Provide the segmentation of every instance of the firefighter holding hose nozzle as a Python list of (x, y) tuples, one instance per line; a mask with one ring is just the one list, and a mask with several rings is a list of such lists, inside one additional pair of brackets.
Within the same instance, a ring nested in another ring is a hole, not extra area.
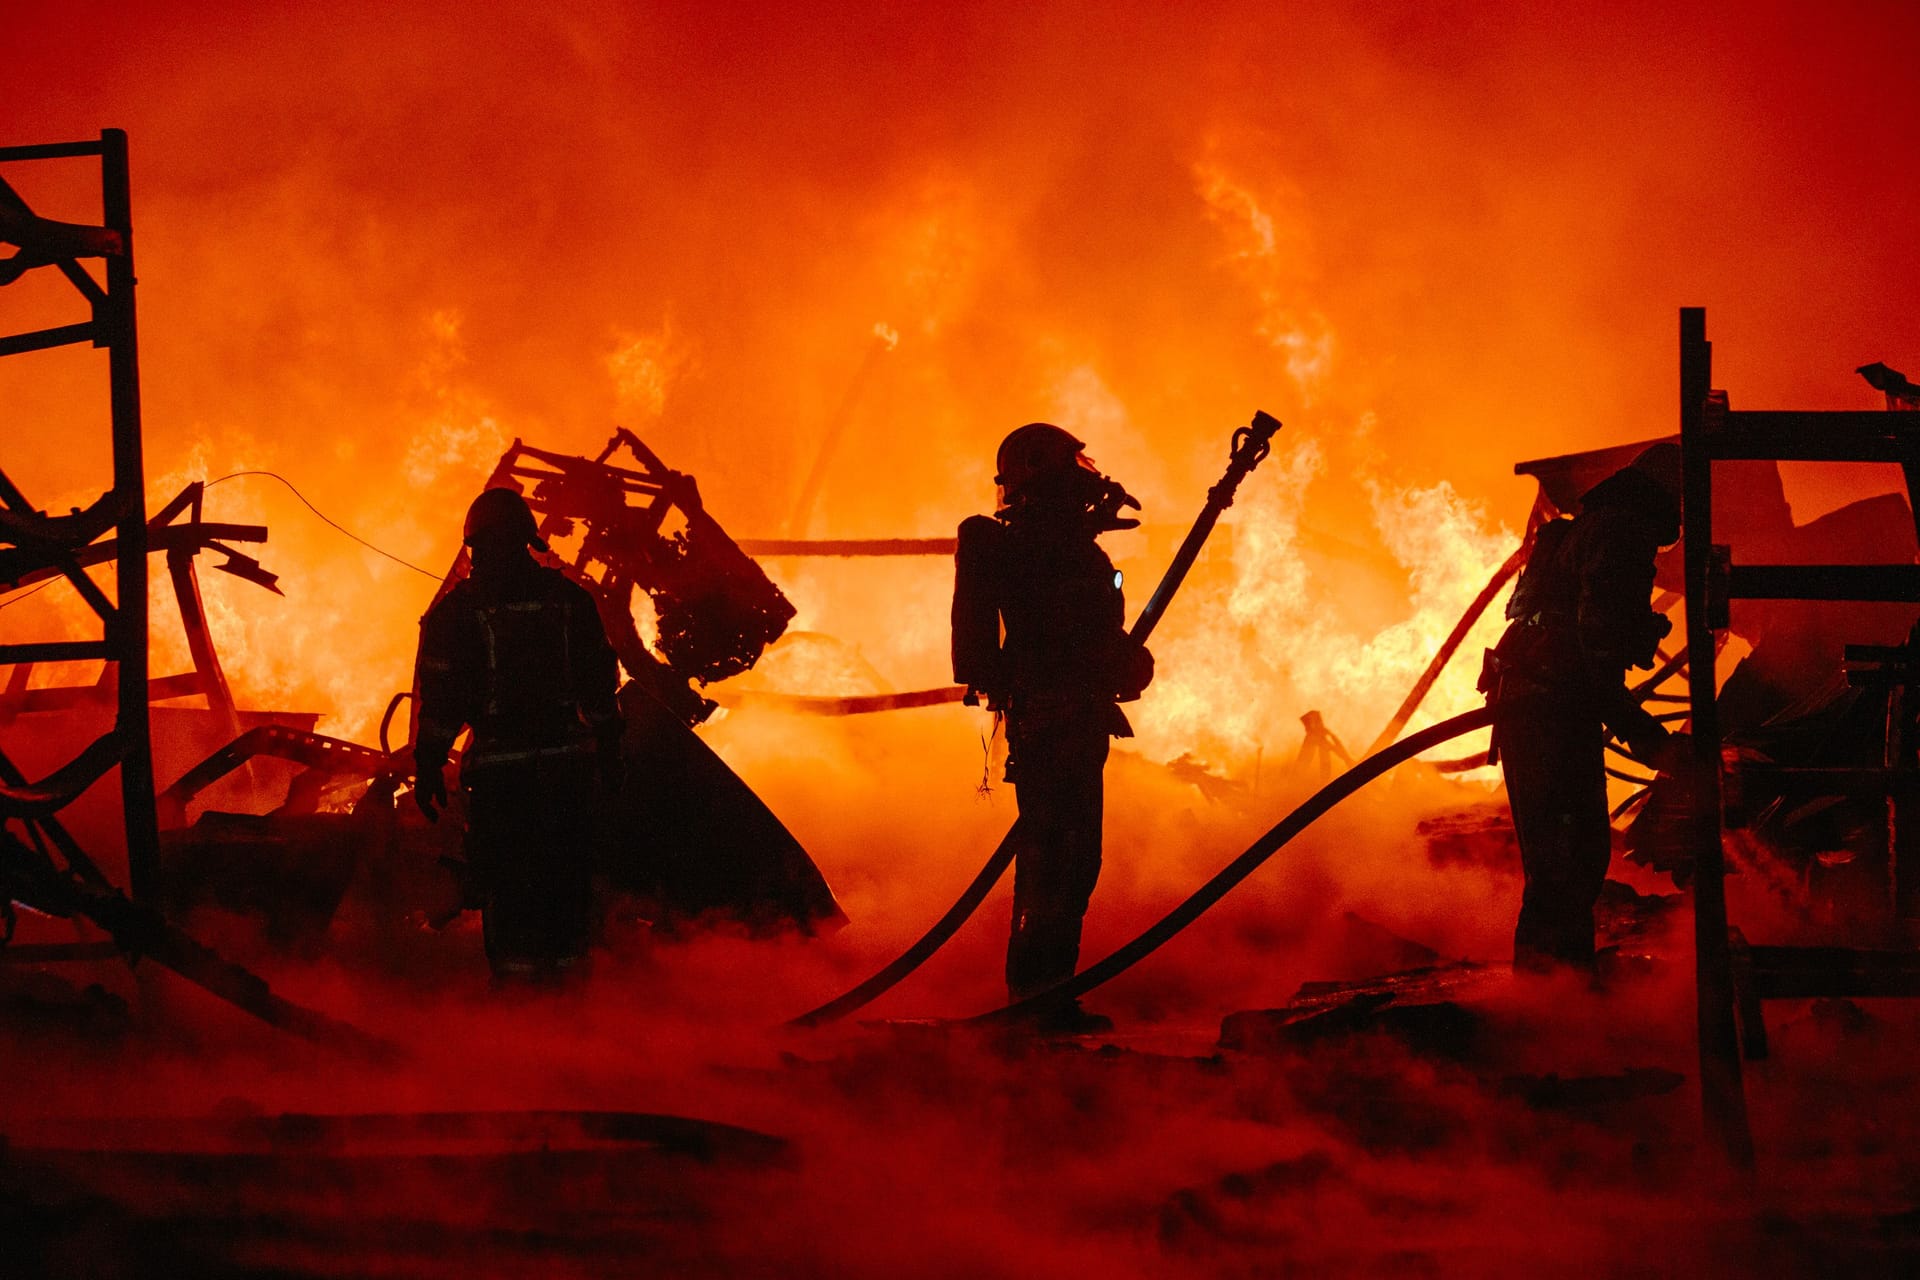
[(432, 606), (423, 619), (416, 673), (420, 712), (415, 744), (416, 802), (431, 821), (449, 797), (443, 773), (452, 745), (464, 726), (474, 731), (460, 771), (469, 799), (468, 862), (483, 914), (486, 953), (497, 981), (555, 982), (586, 954), (591, 911), (591, 842), (595, 773), (609, 789), (620, 784), (622, 722), (615, 699), (619, 667), (590, 593), (532, 557), (530, 549), (547, 550), (533, 515), (520, 493), (490, 488), (472, 502), (463, 530), (472, 572)]
[(1488, 655), (1480, 686), (1496, 710), (1491, 758), (1502, 764), (1522, 861), (1525, 888), (1515, 935), (1515, 969), (1540, 973), (1564, 966), (1590, 971), (1594, 963), (1594, 911), (1612, 855), (1604, 753), (1609, 735), (1621, 741), (1634, 758), (1656, 769), (1676, 767), (1683, 741), (1655, 720), (1624, 685), (1629, 668), (1650, 668), (1671, 623), (1649, 607), (1657, 553), (1678, 539), (1681, 526), (1681, 460), (1678, 445), (1656, 444), (1583, 495), (1577, 516), (1544, 524), (1505, 612), (1510, 625)]
[[(968, 688), (968, 702), (1004, 714), (1009, 750), (1005, 778), (1015, 786), (1017, 805), (1014, 908), (1005, 971), (1010, 998), (1016, 1001), (1038, 994), (1074, 975), (1083, 921), (1101, 865), (1104, 766), (1111, 738), (1132, 736), (1120, 703), (1137, 699), (1153, 677), (1152, 655), (1126, 634), (1121, 577), (1096, 541), (1101, 532), (1138, 526), (1121, 511), (1139, 506), (1121, 486), (1098, 472), (1074, 436), (1052, 423), (1030, 423), (1008, 434), (996, 456), (1001, 507), (994, 517), (973, 516), (959, 526), (952, 617), (954, 679)], [(1109, 1030), (1111, 1021), (1064, 1000), (1043, 1010), (1040, 1029), (1067, 1033)]]

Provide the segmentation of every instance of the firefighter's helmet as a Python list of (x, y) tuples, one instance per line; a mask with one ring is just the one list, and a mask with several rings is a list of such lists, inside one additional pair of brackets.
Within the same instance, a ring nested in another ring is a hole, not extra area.
[(466, 515), (462, 541), (470, 547), (485, 543), (491, 545), (530, 546), (541, 551), (548, 551), (548, 545), (540, 535), (535, 517), (522, 495), (512, 489), (492, 488), (485, 491), (472, 502)]
[(1010, 494), (1017, 493), (1041, 477), (1051, 475), (1076, 465), (1085, 444), (1063, 429), (1047, 422), (1033, 422), (1017, 428), (1004, 439), (997, 452), (995, 482)]

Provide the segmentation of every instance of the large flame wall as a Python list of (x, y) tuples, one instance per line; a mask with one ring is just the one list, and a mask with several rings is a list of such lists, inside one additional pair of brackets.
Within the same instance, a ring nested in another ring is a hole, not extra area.
[[(1537, 6), (1213, 5), (1175, 20), (1159, 5), (830, 6), (783, 18), (758, 5), (21, 5), (9, 14), (0, 117), (8, 143), (90, 135), (109, 124), (132, 134), (149, 469), (155, 500), (192, 478), (271, 467), (346, 525), (437, 574), (454, 552), (462, 506), (510, 439), (590, 453), (622, 422), (699, 479), (714, 511), (740, 537), (785, 533), (823, 439), (838, 439), (807, 531), (819, 536), (938, 535), (991, 501), (991, 447), (1010, 426), (1041, 416), (1068, 424), (1168, 530), (1113, 538), (1138, 600), (1223, 460), (1226, 432), (1263, 406), (1289, 426), (1161, 642), (1162, 678), (1139, 714), (1148, 751), (1227, 759), (1298, 737), (1291, 717), (1318, 706), (1349, 739), (1370, 740), (1465, 602), (1509, 549), (1531, 496), (1511, 462), (1671, 430), (1676, 306), (1703, 303), (1737, 405), (1872, 407), (1854, 364), (1920, 362), (1912, 56), (1920, 24), (1911, 8), (1613, 5), (1586, 15)], [(403, 686), (429, 581), (342, 540), (269, 481), (245, 478), (210, 491), (215, 518), (267, 521), (287, 600), (208, 573), (213, 624), (243, 703), (323, 710), (333, 731), (364, 737), (389, 691)], [(943, 683), (945, 566), (806, 566), (772, 565), (803, 609), (798, 625), (849, 640), (897, 687)], [(104, 475), (103, 373), (83, 351), (4, 361), (5, 467), (45, 506), (88, 500)], [(59, 165), (14, 177), (45, 214), (88, 217), (84, 172)], [(0, 294), (9, 325), (60, 322), (61, 284), (47, 272)], [(9, 635), (80, 620), (57, 588), (8, 612)], [(1436, 696), (1436, 712), (1472, 698), (1465, 672)], [(183, 666), (184, 644), (161, 633), (159, 666)]]
[[(1245, 782), (1290, 756), (1309, 708), (1361, 749), (1514, 540), (1533, 495), (1513, 461), (1667, 433), (1676, 421), (1676, 307), (1707, 305), (1721, 384), (1747, 407), (1878, 407), (1851, 369), (1877, 358), (1920, 376), (1918, 9), (1911, 4), (1157, 4), (285, 3), (14, 1), (0, 6), (0, 143), (131, 133), (150, 496), (245, 468), (281, 471), (332, 517), (436, 575), (455, 553), (461, 511), (508, 441), (592, 453), (621, 422), (688, 471), (736, 536), (786, 534), (823, 440), (838, 439), (808, 529), (815, 536), (941, 535), (991, 502), (992, 447), (1009, 427), (1042, 416), (1067, 424), (1147, 505), (1151, 528), (1109, 538), (1137, 604), (1223, 463), (1228, 432), (1261, 406), (1288, 424), (1155, 641), (1161, 676), (1134, 714), (1151, 760), (1191, 754)], [(1423, 858), (1404, 812), (1445, 789), (1401, 774), (1388, 804), (1346, 804), (1198, 925), (1097, 996), (1126, 1025), (1189, 1032), (1200, 1052), (987, 1055), (901, 1036), (892, 1051), (773, 1053), (763, 1029), (871, 973), (932, 921), (1007, 827), (1008, 796), (977, 803), (979, 714), (948, 708), (836, 723), (740, 713), (703, 730), (817, 856), (855, 923), (829, 940), (613, 939), (583, 999), (531, 1005), (487, 997), (476, 926), (394, 935), (342, 925), (319, 962), (271, 956), (242, 920), (195, 919), (196, 935), (269, 970), (279, 990), (408, 1043), (406, 1064), (354, 1070), (258, 1030), (141, 966), (139, 1034), (97, 1053), (17, 1020), (0, 1123), (110, 1111), (167, 1114), (606, 1106), (713, 1116), (795, 1136), (805, 1155), (796, 1179), (730, 1185), (716, 1216), (661, 1214), (649, 1189), (616, 1177), (550, 1206), (519, 1171), (480, 1188), (424, 1178), (415, 1200), (445, 1195), (446, 1236), (405, 1231), (381, 1160), (299, 1189), (328, 1227), (284, 1214), (260, 1176), (129, 1219), (126, 1249), (150, 1264), (174, 1230), (211, 1241), (228, 1213), (300, 1256), (336, 1248), (358, 1275), (446, 1239), (498, 1270), (616, 1190), (622, 1209), (722, 1241), (764, 1273), (905, 1274), (1227, 1274), (1293, 1264), (1304, 1274), (1583, 1274), (1845, 1269), (1855, 1250), (1911, 1246), (1911, 1023), (1844, 1007), (1775, 1026), (1775, 1062), (1754, 1076), (1762, 1191), (1689, 1172), (1693, 1089), (1564, 1118), (1516, 1103), (1514, 1082), (1607, 1083), (1615, 1064), (1692, 1066), (1690, 963), (1605, 1000), (1555, 986), (1489, 1021), (1512, 1051), (1485, 1080), (1376, 1041), (1269, 1068), (1221, 1064), (1214, 1019), (1343, 972), (1374, 920), (1447, 956), (1505, 959), (1520, 887), (1510, 867)], [(389, 692), (405, 685), (429, 580), (342, 539), (271, 481), (248, 477), (208, 492), (214, 519), (268, 522), (287, 598), (205, 572), (214, 630), (243, 704), (326, 711), (325, 729), (366, 740)], [(945, 564), (770, 562), (808, 629), (843, 641), (785, 644), (752, 677), (791, 690), (945, 684)], [(1107, 857), (1082, 956), (1100, 957), (1157, 919), (1285, 807), (1273, 794), (1209, 805), (1178, 773), (1120, 755), (1109, 767)], [(97, 352), (0, 359), (0, 466), (46, 508), (90, 501), (105, 483), (104, 371)], [(883, 1006), (881, 1013), (971, 1013), (999, 1002), (1004, 896)], [(0, 293), (6, 332), (80, 318), (45, 270)], [(91, 217), (84, 165), (7, 173), (48, 216)], [(82, 627), (83, 609), (58, 586), (0, 611), (7, 640)], [(1803, 520), (1860, 488), (1795, 473), (1788, 487)], [(89, 1260), (113, 1255), (92, 1199), (66, 1218)], [(1427, 714), (1471, 703), (1472, 645)], [(604, 1219), (595, 1239), (669, 1270)], [(160, 626), (155, 666), (184, 667), (185, 644)]]

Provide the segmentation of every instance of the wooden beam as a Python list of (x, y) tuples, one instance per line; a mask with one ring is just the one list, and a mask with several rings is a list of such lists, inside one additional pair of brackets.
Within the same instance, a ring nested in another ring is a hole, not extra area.
[[(149, 528), (144, 539), (147, 551), (170, 551), (176, 548), (199, 550), (214, 542), (264, 543), (267, 539), (266, 526), (200, 522)], [(9, 590), (61, 575), (61, 567), (47, 563), (44, 556), (32, 556), (15, 549), (0, 552), (0, 584), (5, 584)], [(83, 567), (115, 560), (119, 554), (117, 537), (74, 550), (72, 563)]]
[(175, 548), (167, 552), (167, 563), (196, 676), (210, 710), (226, 719), (229, 725), (228, 738), (238, 737), (240, 732), (234, 701), (220, 665), (207, 622), (194, 564), (195, 550)]

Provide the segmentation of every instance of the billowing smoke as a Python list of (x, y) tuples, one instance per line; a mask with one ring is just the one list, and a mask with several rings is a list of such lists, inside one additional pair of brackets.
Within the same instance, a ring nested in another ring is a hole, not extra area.
[[(1108, 539), (1137, 608), (1254, 408), (1287, 421), (1156, 640), (1161, 676), (1133, 713), (1140, 735), (1111, 769), (1107, 864), (1087, 931), (1092, 955), (1134, 934), (1277, 816), (1303, 785), (1287, 772), (1309, 709), (1362, 750), (1518, 536), (1533, 494), (1512, 463), (1674, 430), (1677, 306), (1707, 305), (1718, 376), (1738, 407), (1878, 408), (1855, 365), (1919, 366), (1915, 12), (1906, 6), (1438, 6), (1211, 4), (885, 6), (308, 4), (80, 6), (22, 2), (7, 11), (0, 142), (131, 134), (150, 500), (237, 470), (278, 471), (329, 516), (429, 575), (354, 546), (267, 478), (231, 479), (207, 493), (213, 518), (267, 523), (286, 599), (204, 572), (211, 624), (242, 705), (321, 711), (323, 730), (367, 741), (389, 694), (408, 683), (417, 618), (456, 547), (462, 509), (511, 440), (593, 454), (620, 423), (688, 472), (735, 536), (940, 536), (992, 502), (992, 447), (1015, 424), (1054, 419), (1147, 503), (1148, 527)], [(820, 944), (713, 938), (610, 955), (593, 998), (559, 1013), (487, 1005), (471, 933), (421, 937), (398, 977), (359, 956), (275, 970), (290, 993), (418, 1042), (412, 1068), (342, 1075), (252, 1044), (204, 1007), (143, 1006), (166, 1030), (125, 1110), (210, 1110), (232, 1093), (263, 1109), (561, 1105), (704, 1111), (812, 1138), (809, 1189), (769, 1216), (819, 1274), (911, 1272), (936, 1240), (965, 1275), (1136, 1263), (1143, 1240), (1173, 1271), (1258, 1273), (1272, 1249), (1354, 1273), (1425, 1267), (1475, 1238), (1484, 1273), (1528, 1270), (1564, 1244), (1566, 1271), (1635, 1269), (1628, 1245), (1565, 1219), (1563, 1178), (1630, 1221), (1633, 1248), (1695, 1211), (1658, 1136), (1625, 1157), (1576, 1121), (1540, 1134), (1463, 1077), (1394, 1055), (1252, 1078), (1087, 1082), (1072, 1065), (981, 1063), (916, 1083), (929, 1058), (783, 1062), (759, 1031), (870, 971), (941, 910), (1012, 818), (979, 715), (951, 707), (838, 725), (741, 711), (703, 731), (816, 855), (854, 924)], [(1220, 1013), (1282, 999), (1339, 957), (1349, 909), (1449, 955), (1502, 960), (1518, 891), (1510, 867), (1430, 865), (1408, 814), (1467, 799), (1409, 789), (1351, 807), (1102, 999), (1122, 1018), (1163, 1024), (1200, 1058)], [(946, 564), (768, 561), (815, 647), (773, 652), (753, 679), (794, 693), (946, 684)], [(93, 352), (0, 360), (0, 466), (44, 508), (89, 502), (105, 483), (104, 375)], [(1603, 1006), (1523, 1069), (1558, 1071), (1618, 1030), (1624, 1062), (1686, 1068), (1683, 980)], [(998, 1001), (1003, 896), (883, 1013), (970, 1013)], [(946, 1180), (953, 1204), (915, 1204), (850, 1258), (829, 1222), (896, 1188)], [(49, 217), (90, 217), (82, 168), (8, 176)], [(74, 319), (45, 271), (0, 293), (9, 330)], [(83, 623), (84, 610), (58, 586), (0, 614), (8, 638)], [(1374, 1102), (1455, 1125), (1421, 1148), (1364, 1127)], [(1790, 471), (1801, 520), (1875, 485)], [(101, 1074), (43, 1070), (46, 1113), (93, 1106)], [(1360, 1067), (1381, 1090), (1310, 1121), (1294, 1109)], [(1473, 642), (1425, 714), (1472, 706)], [(1221, 801), (1160, 767), (1186, 758), (1228, 786)], [(158, 630), (156, 674), (185, 666), (185, 642)], [(1534, 1140), (1567, 1157), (1547, 1176), (1514, 1152)], [(1023, 1134), (1076, 1136), (1029, 1162)], [(35, 683), (90, 681), (92, 670), (44, 667)], [(1843, 1126), (1837, 1161), (1874, 1139)], [(1649, 1008), (1661, 1049), (1632, 1043)]]
[[(1049, 415), (1079, 431), (1167, 529), (1185, 523), (1224, 456), (1225, 433), (1261, 406), (1289, 421), (1280, 454), (1247, 493), (1250, 596), (1234, 607), (1304, 637), (1366, 650), (1394, 682), (1519, 525), (1529, 497), (1512, 461), (1671, 430), (1675, 306), (1706, 302), (1736, 405), (1869, 405), (1852, 365), (1914, 349), (1911, 177), (1893, 13), (1803, 16), (1762, 8), (1678, 17), (1651, 4), (1572, 24), (1530, 10), (1391, 13), (1368, 6), (1217, 6), (1171, 26), (1154, 6), (975, 6), (939, 15), (851, 5), (780, 20), (749, 7), (580, 5), (485, 13), (420, 5), (334, 5), (252, 12), (189, 4), (106, 11), (80, 23), (62, 6), (17, 13), (5, 94), (10, 139), (84, 136), (109, 123), (133, 135), (150, 476), (156, 498), (184, 480), (258, 466), (282, 471), (340, 522), (435, 572), (451, 557), (460, 507), (511, 438), (591, 452), (622, 422), (700, 480), (714, 509), (739, 535), (779, 534), (830, 429), (839, 432), (809, 523), (815, 535), (939, 534), (988, 502), (991, 446), (1012, 424)], [(341, 539), (268, 481), (247, 478), (211, 494), (220, 517), (269, 521), (287, 602), (213, 575), (209, 603), (244, 700), (321, 710), (334, 730), (363, 736), (387, 693), (405, 683), (412, 627), (430, 583)], [(90, 496), (105, 451), (84, 354), (8, 361), (9, 471), (47, 505)], [(787, 567), (801, 623), (858, 643), (899, 686), (940, 680), (938, 629), (844, 574)], [(1395, 697), (1302, 652), (1309, 674), (1263, 712), (1324, 704), (1337, 729), (1367, 739)], [(87, 213), (72, 166), (25, 192), (49, 213)], [(1139, 535), (1114, 541), (1140, 596), (1165, 551)], [(1460, 528), (1452, 545), (1410, 545), (1407, 521)], [(1196, 715), (1147, 706), (1144, 715), (1184, 739)], [(925, 565), (910, 602), (938, 599), (940, 570)]]

